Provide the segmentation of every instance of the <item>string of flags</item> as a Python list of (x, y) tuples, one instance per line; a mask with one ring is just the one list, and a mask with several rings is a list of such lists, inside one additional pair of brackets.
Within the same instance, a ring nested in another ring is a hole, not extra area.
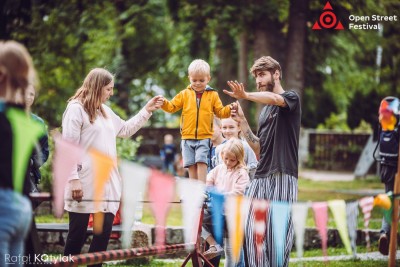
[[(295, 232), (297, 256), (302, 258), (306, 220), (309, 207), (313, 210), (315, 223), (321, 238), (323, 255), (327, 258), (327, 240), (328, 209), (331, 211), (342, 241), (348, 254), (356, 255), (356, 238), (358, 207), (360, 207), (364, 217), (364, 228), (368, 228), (372, 209), (377, 206), (384, 209), (385, 217), (390, 218), (393, 195), (381, 194), (375, 197), (369, 196), (347, 203), (343, 200), (331, 200), (323, 202), (299, 202), (291, 204), (286, 202), (269, 201), (258, 199), (253, 200), (243, 196), (225, 195), (213, 188), (209, 192), (213, 218), (214, 236), (217, 242), (222, 243), (224, 228), (224, 218), (226, 218), (228, 233), (234, 260), (238, 262), (244, 237), (244, 229), (249, 209), (249, 205), (253, 205), (254, 215), (254, 228), (256, 255), (262, 254), (262, 245), (265, 238), (272, 238), (276, 247), (278, 264), (283, 261), (284, 249), (289, 219), (291, 214)], [(121, 203), (122, 225), (122, 244), (126, 249), (130, 245), (130, 231), (134, 224), (134, 216), (141, 196), (146, 192), (156, 221), (156, 245), (163, 245), (165, 241), (165, 225), (170, 205), (176, 190), (181, 198), (185, 243), (196, 243), (200, 214), (205, 197), (204, 193), (206, 189), (205, 185), (197, 180), (177, 178), (142, 166), (135, 163), (123, 160), (118, 163), (119, 170), (122, 178), (122, 196)], [(54, 209), (55, 216), (61, 217), (63, 213), (64, 190), (70, 174), (80, 161), (85, 153), (89, 154), (93, 162), (94, 188), (94, 194), (96, 202), (101, 202), (105, 184), (113, 167), (117, 164), (116, 160), (90, 148), (85, 151), (77, 145), (69, 143), (61, 138), (55, 138), (55, 155), (53, 165), (54, 179), (53, 183)], [(95, 231), (102, 231), (102, 218), (94, 218), (94, 226)], [(371, 247), (368, 232), (366, 231), (367, 248)], [(267, 230), (268, 225), (272, 226), (272, 231)], [(188, 246), (187, 250), (192, 250), (193, 246)], [(273, 236), (268, 236), (269, 231)]]

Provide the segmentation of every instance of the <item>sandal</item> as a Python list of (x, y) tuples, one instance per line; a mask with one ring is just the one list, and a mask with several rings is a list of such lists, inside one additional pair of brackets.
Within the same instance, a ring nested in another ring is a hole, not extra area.
[(204, 257), (209, 260), (221, 255), (224, 253), (224, 249), (218, 244), (214, 245), (210, 245), (209, 249), (203, 253)]

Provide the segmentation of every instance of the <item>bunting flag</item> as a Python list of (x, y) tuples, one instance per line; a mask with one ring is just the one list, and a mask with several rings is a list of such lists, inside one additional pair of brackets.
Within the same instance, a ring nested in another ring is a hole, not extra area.
[(128, 161), (122, 160), (119, 165), (122, 178), (122, 203), (121, 201), (122, 209), (122, 242), (123, 248), (129, 248), (131, 243), (131, 233), (133, 225), (135, 218), (136, 211), (139, 205), (141, 205), (140, 201), (142, 201), (141, 197), (146, 190), (147, 185), (150, 174), (150, 169)]
[(273, 239), (275, 243), (275, 249), (277, 266), (283, 266), (284, 254), (285, 246), (287, 235), (287, 231), (289, 219), (290, 211), (290, 206), (288, 202), (281, 202), (273, 201), (271, 205), (272, 205), (271, 213)]
[(333, 215), (339, 234), (348, 254), (352, 254), (352, 250), (351, 247), (347, 228), (346, 211), (346, 204), (344, 200), (330, 200), (332, 201), (328, 201), (328, 205)]
[(232, 258), (235, 263), (239, 262), (240, 256), (241, 248), (243, 244), (244, 235), (244, 231), (245, 221), (248, 215), (249, 207), (249, 200), (241, 195), (232, 195), (227, 197), (225, 204), (226, 215), (228, 232), (229, 232), (229, 240), (232, 250)]
[(328, 206), (326, 202), (315, 202), (311, 204), (314, 211), (314, 215), (315, 223), (320, 235), (321, 239), (321, 243), (324, 257), (325, 257), (325, 261), (327, 261), (327, 245), (328, 237), (327, 233), (328, 213)]
[(389, 225), (391, 225), (393, 205), (393, 193), (394, 192), (390, 191), (384, 194), (379, 194), (376, 196), (375, 196), (373, 204), (374, 208), (376, 206), (381, 207), (386, 221)]
[(54, 214), (57, 218), (61, 218), (63, 214), (64, 210), (64, 191), (67, 183), (72, 171), (76, 168), (78, 164), (81, 160), (84, 154), (84, 150), (79, 146), (75, 144), (69, 142), (65, 140), (60, 137), (54, 136), (55, 145), (55, 149), (53, 163), (53, 200)]
[(178, 191), (182, 201), (182, 210), (184, 229), (184, 236), (186, 245), (186, 249), (189, 251), (193, 250), (193, 245), (188, 245), (191, 243), (196, 243), (199, 225), (200, 214), (201, 212), (204, 199), (205, 184), (195, 179), (177, 178), (177, 183)]
[(309, 205), (309, 203), (303, 203), (299, 202), (297, 203), (293, 203), (292, 206), (292, 219), (294, 227), (296, 238), (296, 245), (297, 257), (301, 258), (303, 255), (304, 251), (303, 247), (304, 241), (305, 228), (308, 211)]
[(156, 238), (155, 245), (164, 245), (165, 241), (165, 227), (167, 214), (171, 204), (174, 194), (175, 183), (175, 179), (171, 176), (160, 172), (152, 169), (149, 184), (149, 198), (151, 207), (156, 220)]
[(6, 116), (10, 123), (13, 135), (12, 142), (12, 159), (13, 187), (16, 192), (22, 193), (25, 179), (25, 175), (29, 164), (29, 160), (33, 150), (40, 137), (45, 134), (43, 126), (30, 118), (25, 111), (14, 108), (8, 108), (6, 111)]
[(214, 189), (212, 189), (211, 191), (210, 189), (211, 205), (212, 219), (213, 225), (214, 237), (216, 241), (219, 245), (223, 243), (223, 231), (224, 221), (224, 217), (223, 213), (224, 213), (223, 207), (224, 209), (225, 196)]
[(393, 207), (393, 194), (390, 190), (390, 192), (388, 192), (388, 197), (390, 200), (390, 208), (388, 209), (384, 208), (383, 210), (383, 214), (386, 221), (390, 226), (392, 221)]
[(370, 196), (366, 197), (365, 197), (359, 200), (359, 204), (364, 215), (364, 225), (365, 237), (367, 249), (369, 252), (370, 248), (370, 238), (368, 229), (370, 217), (371, 217), (371, 212), (373, 208), (373, 205), (374, 197)]
[(350, 238), (352, 251), (353, 251), (353, 256), (356, 257), (356, 253), (357, 245), (356, 247), (357, 231), (357, 218), (359, 213), (358, 206), (358, 201), (354, 201), (354, 202), (347, 203), (346, 207), (347, 221), (348, 230)]
[[(94, 188), (94, 206), (95, 210), (99, 210), (103, 199), (105, 185), (110, 179), (110, 174), (112, 170), (115, 165), (114, 159), (107, 155), (95, 149), (89, 149), (89, 155), (91, 156), (93, 164)], [(96, 234), (101, 234), (103, 230), (103, 220), (104, 216), (97, 216), (97, 218), (94, 218), (93, 225), (93, 232)]]
[(266, 229), (268, 214), (269, 202), (265, 200), (258, 199), (254, 199), (252, 202), (254, 213), (254, 232), (256, 244), (255, 243), (256, 249), (256, 256), (259, 260), (260, 258), (262, 253), (264, 240), (266, 237)]

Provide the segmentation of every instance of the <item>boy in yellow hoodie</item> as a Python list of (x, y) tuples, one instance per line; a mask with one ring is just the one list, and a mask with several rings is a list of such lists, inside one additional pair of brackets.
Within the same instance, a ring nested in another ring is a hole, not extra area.
[(189, 65), (188, 72), (190, 83), (187, 88), (178, 93), (171, 101), (165, 99), (161, 108), (166, 112), (173, 113), (182, 110), (180, 125), (182, 138), (181, 147), (184, 167), (188, 169), (190, 178), (198, 179), (205, 183), (207, 172), (207, 158), (211, 145), (210, 140), (213, 133), (213, 120), (214, 114), (220, 118), (226, 118), (230, 117), (231, 109), (235, 107), (235, 102), (224, 107), (216, 90), (207, 85), (211, 78), (210, 73), (210, 67), (208, 63), (200, 59), (196, 59)]

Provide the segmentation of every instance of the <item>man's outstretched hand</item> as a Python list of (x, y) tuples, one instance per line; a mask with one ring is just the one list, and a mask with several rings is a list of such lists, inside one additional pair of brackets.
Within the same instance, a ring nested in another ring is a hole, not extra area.
[(223, 92), (228, 95), (234, 98), (239, 99), (246, 99), (248, 93), (245, 91), (243, 83), (240, 83), (236, 81), (228, 81), (227, 83), (230, 88), (233, 91), (229, 91), (224, 89)]

